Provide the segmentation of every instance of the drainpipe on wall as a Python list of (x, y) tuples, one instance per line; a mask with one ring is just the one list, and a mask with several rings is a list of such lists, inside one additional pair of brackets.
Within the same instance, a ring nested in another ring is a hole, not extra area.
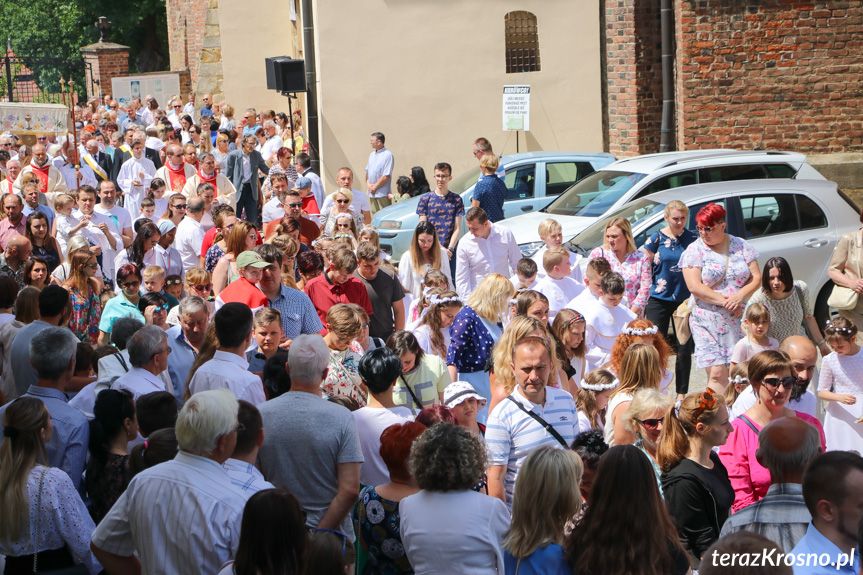
[(672, 47), (673, 19), (672, 0), (661, 0), (660, 8), (661, 30), (661, 60), (662, 82), (662, 96), (663, 100), (661, 121), (660, 152), (668, 152), (674, 149), (673, 129), (674, 97), (673, 75), (674, 71), (674, 57)]
[(303, 52), (305, 67), (307, 96), (306, 107), (307, 116), (306, 125), (308, 132), (309, 151), (312, 162), (312, 168), (320, 175), (320, 169), (318, 153), (319, 147), (318, 119), (314, 35), (314, 29), (312, 7), (312, 0), (302, 0), (301, 9), (303, 28)]

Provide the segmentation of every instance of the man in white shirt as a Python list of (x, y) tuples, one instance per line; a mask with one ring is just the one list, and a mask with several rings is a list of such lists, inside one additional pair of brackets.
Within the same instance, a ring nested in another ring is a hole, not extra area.
[(264, 434), (262, 419), (259, 410), (252, 404), (244, 400), (239, 400), (237, 442), (231, 457), (225, 461), (222, 465), (234, 486), (238, 488), (248, 497), (262, 490), (276, 488), (273, 484), (265, 480), (262, 474), (255, 465), (259, 448), (263, 444)]
[(144, 143), (136, 138), (131, 145), (132, 157), (124, 162), (117, 177), (118, 184), (125, 193), (124, 206), (128, 212), (132, 221), (136, 220), (141, 215), (140, 204), (146, 194), (150, 184), (155, 176), (156, 168), (153, 162), (144, 156)]
[(521, 254), (512, 231), (489, 221), (486, 213), (481, 207), (472, 207), (465, 216), (470, 234), (463, 237), (457, 246), (456, 276), (455, 281), (457, 293), (465, 300), (486, 276), (495, 272), (509, 279), (515, 273)]
[(276, 152), (282, 147), (284, 143), (281, 137), (276, 133), (277, 127), (274, 121), (270, 120), (266, 120), (263, 125), (267, 139), (261, 147), (260, 152), (264, 160), (270, 164), (274, 164), (277, 160), (275, 157)]
[(545, 295), (549, 302), (549, 322), (553, 321), (557, 313), (566, 307), (566, 303), (578, 296), (585, 289), (584, 285), (577, 282), (571, 276), (569, 253), (564, 247), (552, 247), (547, 250), (543, 257), (543, 263), (546, 274), (537, 283), (533, 289)]
[(364, 485), (380, 485), (390, 482), (389, 472), (380, 453), (381, 435), (385, 429), (394, 424), (399, 424), (414, 420), (414, 414), (408, 407), (396, 406), (393, 400), (393, 388), (402, 372), (402, 363), (398, 356), (389, 348), (376, 348), (365, 354), (359, 364), (358, 370), (361, 379), (369, 391), (368, 405), (353, 412), (364, 460), (360, 467), (360, 483)]
[(227, 388), (239, 399), (243, 399), (256, 406), (266, 401), (263, 385), (260, 377), (248, 371), (249, 364), (244, 353), (248, 350), (253, 334), (253, 313), (247, 305), (236, 302), (230, 302), (221, 307), (214, 316), (215, 330), (220, 345), (213, 358), (198, 369), (190, 382), (189, 389), (192, 394), (211, 389)]
[(123, 249), (123, 240), (113, 223), (109, 218), (94, 211), (95, 209), (97, 193), (95, 189), (89, 186), (79, 188), (78, 209), (72, 215), (80, 221), (86, 216), (88, 224), (83, 229), (85, 237), (94, 241), (99, 247), (99, 252), (92, 255), (102, 256), (102, 269), (103, 277), (112, 281), (114, 277), (114, 260), (118, 252)]
[(116, 189), (112, 180), (108, 179), (102, 181), (99, 185), (99, 196), (102, 202), (94, 206), (94, 212), (102, 215), (109, 219), (113, 224), (115, 229), (122, 239), (123, 247), (127, 247), (131, 244), (134, 237), (132, 226), (132, 221), (128, 211), (115, 204), (117, 195)]
[[(487, 472), (488, 478), (488, 494), (502, 500), (511, 508), (513, 491), (517, 475), (524, 460), (533, 449), (542, 445), (547, 445), (567, 450), (578, 432), (577, 411), (575, 403), (570, 393), (547, 386), (548, 382), (558, 377), (551, 361), (551, 351), (547, 340), (531, 336), (520, 339), (515, 345), (511, 365), (516, 381), (516, 387), (512, 394), (496, 405), (489, 417), (485, 438), (490, 462)], [(551, 425), (547, 431), (544, 424)]]
[(205, 203), (202, 198), (196, 197), (188, 201), (186, 215), (177, 227), (174, 245), (182, 257), (184, 270), (188, 271), (192, 267), (199, 265), (201, 248), (206, 233), (201, 223), (204, 215)]
[(165, 331), (157, 326), (150, 325), (139, 329), (127, 342), (127, 347), (131, 369), (112, 384), (111, 389), (125, 389), (131, 392), (135, 399), (143, 395), (159, 391), (170, 391), (173, 395), (173, 389), (167, 389), (165, 382), (158, 376), (167, 369), (168, 357), (171, 352)]
[(67, 189), (76, 189), (82, 185), (97, 186), (97, 182), (95, 174), (90, 166), (86, 164), (80, 166), (78, 151), (70, 140), (65, 140), (61, 147), (61, 155), (55, 158), (52, 163), (60, 172), (63, 176)]
[(198, 394), (189, 400), (180, 412), (176, 424), (179, 452), (173, 460), (141, 472), (133, 478), (126, 490), (92, 534), (91, 549), (108, 573), (217, 573), (225, 563), (233, 558), (239, 542), (242, 515), (247, 498), (233, 484), (221, 465), (232, 455), (237, 439), (237, 400), (227, 390), (214, 390)]
[(370, 154), (366, 168), (366, 183), (369, 196), (375, 212), (390, 205), (391, 183), (394, 164), (394, 158), (392, 152), (385, 147), (385, 135), (379, 131), (370, 135), (370, 144), (373, 150)]
[(289, 187), (287, 177), (283, 174), (275, 174), (269, 179), (273, 197), (263, 206), (262, 217), (262, 221), (265, 225), (275, 220), (281, 220), (286, 214), (282, 204), (284, 200), (284, 195), (287, 191)]
[[(337, 177), (337, 181), (339, 188), (345, 188), (351, 190), (353, 195), (353, 199), (349, 207), (353, 209), (355, 212), (362, 213), (364, 224), (371, 224), (372, 220), (370, 203), (367, 196), (364, 192), (352, 188), (354, 176), (352, 171), (349, 167), (344, 167), (339, 170)], [(327, 212), (334, 204), (333, 194), (328, 194), (324, 200), (323, 206), (320, 210), (322, 214)]]

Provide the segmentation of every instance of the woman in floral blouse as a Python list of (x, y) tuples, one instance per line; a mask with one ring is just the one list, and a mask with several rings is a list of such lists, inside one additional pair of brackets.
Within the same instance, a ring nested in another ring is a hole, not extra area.
[(81, 341), (96, 346), (99, 334), (99, 323), (102, 310), (98, 292), (98, 286), (93, 278), (98, 268), (97, 258), (87, 250), (79, 250), (73, 253), (70, 263), (70, 270), (68, 279), (63, 285), (70, 293), (70, 300), (73, 306), (73, 311), (68, 326)]
[(362, 356), (351, 349), (351, 345), (359, 336), (363, 328), (363, 320), (356, 304), (337, 304), (328, 310), (325, 327), (329, 330), (324, 339), (331, 351), (328, 375), (321, 385), (325, 396), (345, 395), (354, 398), (363, 408), (366, 404), (367, 391), (361, 381), (358, 371), (358, 365)]
[(605, 231), (603, 246), (595, 249), (589, 254), (588, 261), (603, 256), (611, 266), (612, 271), (619, 273), (624, 279), (626, 284), (626, 295), (630, 309), (638, 316), (642, 316), (650, 295), (651, 283), (651, 263), (647, 255), (636, 247), (631, 229), (630, 222), (624, 218), (614, 218), (607, 223)]
[[(653, 277), (649, 300), (645, 309), (645, 317), (658, 327), (660, 333), (667, 336), (671, 317), (679, 305), (691, 296), (678, 263), (685, 249), (699, 237), (695, 232), (685, 228), (689, 209), (682, 201), (674, 200), (665, 205), (664, 218), (668, 225), (650, 236), (642, 248), (652, 263)], [(691, 367), (691, 358), (694, 347), (692, 337), (684, 345), (678, 345), (677, 338), (666, 338), (669, 344), (676, 349), (675, 382), (678, 399), (682, 399), (688, 391)]]
[(688, 289), (696, 300), (690, 316), (690, 325), (695, 346), (696, 368), (706, 368), (708, 379), (708, 387), (723, 393), (728, 382), (728, 367), (734, 345), (743, 336), (740, 320), (747, 300), (761, 286), (761, 273), (757, 260), (758, 254), (752, 245), (742, 239), (726, 233), (726, 209), (712, 202), (701, 209), (696, 216), (696, 222), (700, 237), (685, 250), (679, 261)]

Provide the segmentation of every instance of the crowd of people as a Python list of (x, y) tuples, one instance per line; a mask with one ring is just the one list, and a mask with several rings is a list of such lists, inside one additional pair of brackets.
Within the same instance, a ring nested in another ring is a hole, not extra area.
[[(448, 188), (453, 168), (439, 161), (430, 186), (421, 167), (394, 179), (394, 157), (380, 131), (371, 134), (364, 190), (354, 189), (354, 171), (342, 167), (331, 190), (312, 169), (300, 117), (250, 109), (235, 121), (232, 107), (205, 95), (200, 109), (173, 97), (165, 110), (152, 98), (120, 104), (108, 97), (79, 108), (78, 142), (46, 135), (28, 147), (9, 134), (0, 135), (3, 213), (0, 222), (0, 549), (6, 573), (211, 574), (658, 574), (720, 573), (727, 554), (776, 551), (792, 560), (755, 573), (853, 573), (863, 504), (862, 361), (857, 336), (863, 325), (862, 232), (841, 239), (828, 271), (850, 302), (825, 325), (817, 324), (808, 287), (781, 257), (770, 257), (762, 268), (750, 243), (727, 233), (724, 207), (710, 203), (691, 218), (685, 203), (674, 201), (665, 206), (666, 225), (637, 246), (627, 219), (608, 220), (602, 245), (583, 258), (562, 247), (562, 225), (549, 217), (538, 226), (543, 248), (524, 258), (511, 231), (500, 225), (505, 197), (498, 158), (484, 137), (472, 144), (482, 174), (469, 206)], [(382, 249), (370, 214), (415, 195), (420, 223), (396, 266)], [(689, 392), (691, 360), (709, 379), (706, 391)]]

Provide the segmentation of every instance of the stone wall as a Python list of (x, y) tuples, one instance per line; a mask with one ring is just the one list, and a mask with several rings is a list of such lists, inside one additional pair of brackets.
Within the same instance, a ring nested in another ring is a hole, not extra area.
[(171, 71), (190, 70), (193, 84), (197, 82), (198, 74), (198, 60), (203, 48), (203, 44), (209, 0), (166, 0), (170, 61), (170, 67)]
[(678, 0), (674, 9), (678, 26), (678, 147), (683, 148), (728, 147), (753, 148), (763, 141), (763, 147), (816, 153), (863, 152), (863, 3), (859, 0)]

